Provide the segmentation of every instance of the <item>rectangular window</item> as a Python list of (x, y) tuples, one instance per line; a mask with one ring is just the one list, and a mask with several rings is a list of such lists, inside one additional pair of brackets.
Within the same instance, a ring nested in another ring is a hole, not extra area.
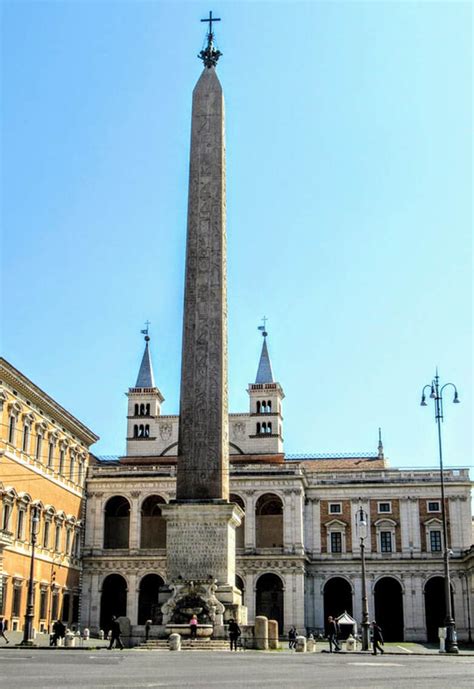
[(387, 553), (392, 552), (392, 535), (390, 531), (380, 531), (380, 537), (381, 553)]
[(20, 586), (15, 585), (13, 588), (12, 605), (11, 613), (12, 617), (19, 617), (21, 610), (21, 595), (22, 591)]
[(330, 535), (331, 548), (331, 552), (334, 553), (342, 553), (342, 533), (340, 532), (332, 532)]
[(16, 418), (13, 416), (10, 417), (9, 434), (9, 443), (14, 444), (15, 436)]
[(430, 548), (432, 552), (441, 552), (442, 548), (441, 531), (439, 530), (431, 530), (430, 533)]
[(24, 526), (24, 518), (25, 512), (21, 508), (18, 512), (17, 525), (16, 538), (19, 540), (23, 540)]
[(47, 549), (49, 546), (50, 523), (49, 521), (45, 521), (44, 525), (43, 538), (43, 547)]
[(74, 462), (74, 457), (71, 456), (70, 463), (69, 479), (72, 481), (74, 480), (74, 471), (75, 467)]
[(379, 502), (378, 507), (378, 512), (381, 513), (391, 513), (391, 503), (389, 502)]
[(53, 465), (54, 449), (54, 445), (53, 443), (49, 443), (48, 454), (48, 467), (50, 467), (50, 469)]
[(62, 474), (64, 470), (65, 453), (64, 450), (61, 450), (60, 452), (59, 461), (59, 465), (58, 470), (59, 474)]
[(37, 461), (41, 461), (42, 440), (42, 436), (38, 434), (37, 436), (36, 451), (35, 457)]
[(79, 619), (79, 596), (77, 595), (73, 595), (72, 623), (78, 623)]
[(70, 594), (64, 594), (63, 596), (62, 611), (61, 620), (64, 622), (69, 622), (70, 608)]
[(329, 506), (329, 513), (332, 514), (339, 514), (342, 512), (342, 508), (341, 503), (330, 503)]
[(2, 521), (2, 526), (3, 530), (8, 531), (9, 522), (11, 506), (8, 504), (4, 504), (3, 508)]
[(428, 501), (428, 512), (440, 512), (440, 502), (438, 501)]
[(54, 622), (56, 620), (58, 616), (59, 604), (59, 596), (57, 592), (55, 590), (52, 595), (51, 614), (51, 618)]
[(61, 527), (58, 523), (58, 525), (56, 525), (55, 534), (55, 548), (54, 548), (56, 552), (60, 552), (61, 550)]
[(48, 591), (44, 589), (43, 588), (40, 592), (40, 619), (45, 620), (47, 617)]
[(23, 432), (23, 440), (22, 449), (24, 452), (28, 452), (29, 440), (29, 426), (25, 424)]
[(66, 555), (70, 555), (71, 539), (71, 531), (72, 530), (68, 529), (66, 531), (66, 542), (65, 551)]
[(7, 581), (8, 581), (6, 577), (3, 577), (2, 582), (2, 586), (0, 600), (0, 615), (5, 615), (6, 606), (7, 590)]

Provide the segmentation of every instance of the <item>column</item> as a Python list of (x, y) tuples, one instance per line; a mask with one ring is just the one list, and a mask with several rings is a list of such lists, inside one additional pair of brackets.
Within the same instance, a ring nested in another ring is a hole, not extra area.
[(255, 518), (255, 491), (249, 491), (244, 495), (245, 501), (245, 549), (247, 550), (254, 551), (256, 547)]
[(131, 625), (138, 625), (138, 598), (139, 594), (138, 585), (138, 580), (137, 573), (128, 573), (128, 581), (127, 604), (127, 616), (130, 620)]
[(313, 598), (313, 604), (314, 626), (319, 629), (324, 633), (325, 624), (324, 617), (324, 602), (322, 580), (320, 576), (315, 572), (313, 575), (313, 589), (314, 593)]
[(255, 618), (255, 604), (256, 600), (255, 579), (255, 573), (248, 573), (246, 576), (246, 585), (245, 596), (246, 604), (248, 612), (248, 624), (254, 624)]
[(313, 548), (312, 552), (313, 556), (321, 554), (321, 527), (320, 504), (320, 499), (316, 498), (312, 500), (313, 508)]
[(130, 550), (139, 549), (140, 545), (140, 510), (139, 505), (141, 493), (140, 491), (132, 491), (130, 495), (131, 498), (129, 541), (129, 546)]
[(299, 490), (293, 490), (291, 496), (293, 520), (293, 539), (294, 551), (299, 554), (304, 554), (304, 543), (303, 520), (304, 503), (303, 498), (303, 493)]

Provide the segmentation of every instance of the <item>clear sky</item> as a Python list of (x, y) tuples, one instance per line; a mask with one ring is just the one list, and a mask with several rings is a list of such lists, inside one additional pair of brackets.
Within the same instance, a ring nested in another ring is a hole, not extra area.
[(204, 41), (205, 25), (198, 21), (212, 9), (221, 19), (216, 38), (223, 55), (217, 68), (226, 96), (228, 215), (229, 349), (230, 409), (235, 412), (248, 410), (247, 384), (254, 381), (262, 340), (257, 328), (263, 315), (268, 316), (269, 346), (275, 376), (285, 389), (284, 432), (286, 453), (376, 451), (378, 426), (382, 427), (386, 453), (394, 467), (426, 467), (438, 464), (433, 408), (419, 408), (420, 391), (439, 365), (441, 379), (457, 383), (462, 405), (445, 404), (444, 440), (446, 465), (468, 465), (472, 460), (472, 109), (472, 5), (468, 2), (220, 2), (213, 6), (203, 2), (28, 2), (3, 0), (2, 207), (3, 243), (2, 352), (7, 359), (102, 437), (93, 449), (99, 455), (124, 453), (126, 431), (126, 389), (134, 385), (143, 350), (142, 323), (150, 319), (155, 378), (166, 400), (162, 413), (178, 413), (191, 93), (202, 67), (196, 56)]

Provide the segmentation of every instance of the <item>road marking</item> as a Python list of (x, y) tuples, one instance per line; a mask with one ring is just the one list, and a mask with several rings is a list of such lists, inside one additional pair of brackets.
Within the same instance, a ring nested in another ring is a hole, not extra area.
[(386, 666), (395, 667), (401, 667), (405, 666), (401, 663), (397, 663), (383, 662), (380, 663), (376, 662), (350, 662), (349, 665), (366, 666), (379, 666), (388, 667)]
[(413, 652), (413, 651), (404, 647), (400, 645), (397, 645), (397, 648), (399, 648), (409, 654), (412, 654)]

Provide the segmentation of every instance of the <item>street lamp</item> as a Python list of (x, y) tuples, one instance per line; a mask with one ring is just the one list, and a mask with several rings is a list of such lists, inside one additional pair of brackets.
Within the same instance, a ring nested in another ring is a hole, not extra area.
[(31, 548), (30, 571), (28, 586), (27, 602), (23, 638), (21, 645), (33, 645), (33, 629), (34, 607), (34, 563), (35, 547), (37, 538), (39, 523), (39, 510), (38, 506), (34, 506), (31, 515)]
[(460, 403), (456, 386), (452, 383), (446, 383), (440, 387), (438, 371), (437, 368), (435, 376), (430, 385), (425, 385), (422, 391), (421, 406), (427, 406), (426, 399), (425, 390), (430, 389), (429, 398), (434, 400), (435, 410), (435, 419), (438, 429), (438, 438), (440, 473), (441, 499), (443, 532), (444, 587), (445, 597), (445, 605), (446, 615), (445, 619), (446, 633), (446, 653), (459, 653), (457, 643), (455, 625), (455, 621), (453, 617), (451, 599), (451, 588), (449, 564), (449, 558), (452, 553), (449, 548), (445, 501), (441, 426), (443, 419), (443, 391), (448, 387), (452, 387), (454, 391), (453, 403)]
[(369, 618), (367, 591), (366, 572), (365, 565), (365, 540), (367, 536), (367, 515), (361, 504), (357, 512), (357, 523), (360, 540), (362, 579), (362, 651), (369, 651), (369, 628), (370, 627)]

